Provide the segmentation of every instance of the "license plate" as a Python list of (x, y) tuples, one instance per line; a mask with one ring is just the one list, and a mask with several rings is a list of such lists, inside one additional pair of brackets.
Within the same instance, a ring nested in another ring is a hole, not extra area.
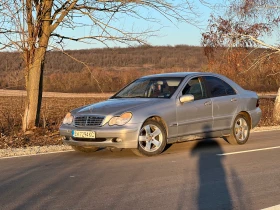
[(95, 138), (95, 132), (93, 131), (81, 131), (73, 130), (72, 132), (72, 136), (78, 138)]

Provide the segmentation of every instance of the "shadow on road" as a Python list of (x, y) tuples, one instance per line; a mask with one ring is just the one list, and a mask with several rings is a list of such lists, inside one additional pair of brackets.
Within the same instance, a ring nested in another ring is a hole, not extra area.
[(191, 151), (191, 156), (198, 156), (198, 167), (199, 185), (199, 189), (197, 193), (197, 198), (196, 200), (198, 209), (224, 209), (228, 210), (232, 209), (231, 195), (230, 195), (226, 180), (226, 174), (222, 163), (223, 159), (223, 156), (218, 156), (215, 154), (222, 154), (223, 151), (220, 145), (214, 140), (206, 140), (202, 141), (198, 141)]

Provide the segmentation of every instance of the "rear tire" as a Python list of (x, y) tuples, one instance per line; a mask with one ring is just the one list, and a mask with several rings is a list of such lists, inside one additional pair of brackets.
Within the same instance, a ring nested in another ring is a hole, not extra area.
[(86, 148), (88, 147), (77, 146), (71, 145), (72, 148), (76, 151), (87, 153), (89, 153), (97, 151), (99, 148), (98, 147), (94, 147)]
[(138, 141), (138, 149), (132, 149), (133, 153), (139, 156), (152, 156), (157, 155), (163, 152), (164, 148), (166, 147), (167, 137), (166, 131), (163, 125), (157, 121), (150, 119), (148, 119), (142, 126), (142, 127), (139, 134)]
[(240, 145), (244, 144), (248, 141), (250, 133), (250, 126), (249, 121), (244, 115), (240, 114), (238, 114), (235, 119), (232, 127), (230, 136), (226, 137), (228, 143), (235, 145)]

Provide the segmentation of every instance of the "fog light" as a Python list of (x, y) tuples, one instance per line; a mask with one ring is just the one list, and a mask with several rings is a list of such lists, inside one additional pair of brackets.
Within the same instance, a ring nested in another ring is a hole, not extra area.
[(121, 138), (117, 138), (116, 141), (117, 142), (122, 142), (122, 139)]

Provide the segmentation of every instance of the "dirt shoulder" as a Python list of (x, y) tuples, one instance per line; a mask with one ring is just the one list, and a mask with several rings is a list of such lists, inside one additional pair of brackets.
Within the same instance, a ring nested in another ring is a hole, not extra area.
[[(75, 98), (73, 97), (86, 98), (88, 97), (93, 98), (108, 98), (114, 94), (115, 93), (69, 93), (51, 92), (43, 92), (43, 97), (50, 97), (67, 98)], [(24, 90), (8, 90), (0, 89), (0, 96), (26, 96), (26, 91)]]
[(256, 127), (251, 130), (251, 132), (263, 132), (267, 131), (280, 130), (280, 126), (265, 126), (261, 127)]

